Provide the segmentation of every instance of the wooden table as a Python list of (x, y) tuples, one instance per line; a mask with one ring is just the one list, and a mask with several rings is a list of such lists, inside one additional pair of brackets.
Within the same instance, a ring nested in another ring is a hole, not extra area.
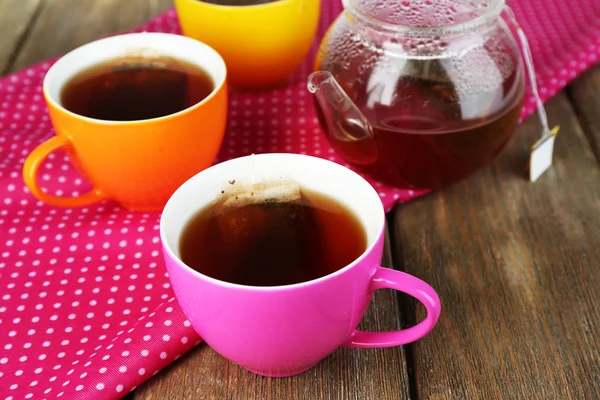
[[(437, 288), (444, 306), (439, 323), (430, 335), (415, 344), (398, 348), (371, 350), (339, 350), (311, 371), (293, 378), (272, 379), (256, 376), (228, 362), (205, 345), (200, 345), (131, 394), (132, 399), (563, 399), (600, 399), (600, 67), (595, 67), (546, 104), (551, 123), (562, 126), (556, 145), (554, 166), (534, 184), (527, 182), (522, 172), (530, 146), (540, 133), (537, 118), (526, 119), (496, 162), (456, 185), (396, 208), (389, 216), (388, 244), (384, 264), (417, 275)], [(0, 76), (41, 60), (56, 56), (104, 35), (132, 28), (171, 6), (171, 0), (0, 0)], [(390, 330), (409, 325), (424, 317), (424, 311), (409, 298), (386, 291), (379, 292), (362, 325), (363, 329)]]

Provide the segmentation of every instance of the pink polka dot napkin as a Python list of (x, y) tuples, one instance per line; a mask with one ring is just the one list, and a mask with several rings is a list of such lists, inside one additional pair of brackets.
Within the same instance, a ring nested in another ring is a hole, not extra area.
[[(162, 260), (158, 231), (159, 213), (138, 213), (127, 211), (110, 202), (91, 207), (72, 209), (53, 208), (35, 200), (24, 186), (20, 173), (25, 157), (40, 143), (53, 135), (41, 90), (42, 80), (52, 60), (0, 79), (0, 400), (35, 399), (119, 399), (200, 342), (174, 298)], [(267, 94), (231, 96), (229, 125), (219, 161), (255, 152), (299, 152), (327, 158), (342, 163), (322, 136), (305, 83), (314, 55), (314, 49), (287, 87)], [(579, 0), (576, 7), (567, 0), (547, 0), (541, 6), (525, 0), (513, 0), (511, 4), (531, 43), (542, 99), (547, 99), (596, 61), (600, 53), (600, 3), (596, 0)], [(89, 189), (62, 153), (56, 153), (41, 167), (40, 178), (46, 190), (56, 195), (75, 195)], [(423, 193), (393, 188), (372, 181), (388, 211), (397, 201), (406, 201)], [(175, 13), (170, 10), (137, 30), (180, 33)], [(340, 1), (324, 1), (319, 38), (341, 9)], [(523, 118), (532, 112), (534, 104), (530, 95), (523, 111)]]

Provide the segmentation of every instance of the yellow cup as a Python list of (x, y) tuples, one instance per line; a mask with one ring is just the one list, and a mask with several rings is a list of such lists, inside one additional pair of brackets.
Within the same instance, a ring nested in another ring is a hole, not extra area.
[(243, 90), (264, 89), (284, 83), (286, 79), (304, 60), (314, 41), (320, 13), (320, 0), (281, 0), (266, 4), (247, 6), (226, 6), (213, 4), (197, 0), (175, 0), (174, 3), (184, 35), (199, 40), (217, 50), (226, 62), (230, 85)]

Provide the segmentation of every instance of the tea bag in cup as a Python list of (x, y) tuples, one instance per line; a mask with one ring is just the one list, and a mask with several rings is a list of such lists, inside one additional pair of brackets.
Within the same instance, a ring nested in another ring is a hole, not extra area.
[[(229, 265), (242, 265), (245, 259), (276, 259), (280, 262), (257, 266), (261, 271), (253, 271), (250, 267), (236, 273), (236, 281), (251, 285), (258, 276), (264, 285), (264, 276), (271, 276), (274, 282), (279, 281), (288, 260), (300, 261), (303, 256), (299, 250), (303, 247), (301, 241), (309, 219), (304, 211), (301, 187), (292, 179), (280, 178), (263, 180), (256, 183), (246, 182), (230, 181), (217, 201), (217, 211), (216, 220), (224, 243), (233, 249), (227, 256)], [(269, 243), (269, 249), (256, 245), (259, 243)], [(260, 254), (268, 252), (268, 257), (261, 257)], [(301, 276), (292, 278), (302, 280)], [(284, 273), (289, 276), (289, 270)]]
[[(285, 218), (291, 218), (295, 216), (293, 206), (301, 204), (302, 197), (299, 185), (293, 180), (283, 179), (263, 181), (256, 183), (242, 183), (231, 180), (229, 190), (225, 190), (219, 202), (220, 204), (219, 226), (226, 241), (232, 243), (240, 243), (254, 235), (263, 233), (255, 230), (281, 229), (280, 226), (267, 226), (268, 215), (265, 213), (285, 209), (288, 213)], [(273, 222), (269, 224), (280, 223), (272, 218)], [(254, 227), (255, 231), (250, 230)]]

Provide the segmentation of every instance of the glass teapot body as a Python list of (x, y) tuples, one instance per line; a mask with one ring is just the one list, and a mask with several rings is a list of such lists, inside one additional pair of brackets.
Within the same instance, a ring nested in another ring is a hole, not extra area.
[(458, 180), (492, 161), (505, 145), (513, 132), (521, 112), (524, 93), (524, 71), (519, 49), (510, 30), (500, 16), (504, 0), (481, 0), (468, 3), (460, 0), (422, 0), (390, 1), (344, 0), (345, 10), (330, 27), (321, 44), (315, 66), (316, 71), (309, 79), (309, 89), (314, 93), (318, 117), (329, 141), (339, 155), (351, 164), (382, 182), (398, 187), (437, 188)]

